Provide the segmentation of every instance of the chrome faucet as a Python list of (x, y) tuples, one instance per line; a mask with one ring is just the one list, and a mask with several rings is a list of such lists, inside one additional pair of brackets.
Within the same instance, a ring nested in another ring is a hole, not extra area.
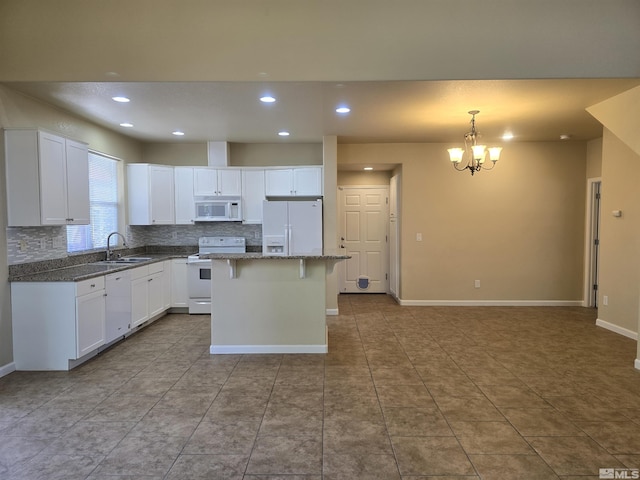
[(107, 240), (106, 261), (111, 260), (114, 254), (110, 247), (110, 238), (114, 235), (118, 235), (122, 238), (123, 242), (123, 247), (126, 247), (126, 241), (125, 237), (121, 234), (119, 232), (115, 231), (115, 232), (110, 233), (107, 238)]

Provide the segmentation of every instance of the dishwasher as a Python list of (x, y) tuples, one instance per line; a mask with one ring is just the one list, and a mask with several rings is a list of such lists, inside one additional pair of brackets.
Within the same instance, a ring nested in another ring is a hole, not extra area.
[(131, 274), (129, 270), (106, 275), (105, 291), (106, 295), (105, 341), (106, 345), (128, 333), (130, 328), (132, 307)]

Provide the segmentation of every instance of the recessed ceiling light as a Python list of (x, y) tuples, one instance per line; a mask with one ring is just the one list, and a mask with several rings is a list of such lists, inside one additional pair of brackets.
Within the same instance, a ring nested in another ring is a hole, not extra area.
[(178, 131), (173, 131), (172, 134), (176, 136), (184, 136), (185, 134), (184, 132), (177, 130)]
[(373, 170), (373, 167), (364, 167), (365, 172), (366, 171), (370, 171)]
[(260, 101), (264, 103), (272, 103), (276, 101), (276, 100), (273, 96), (267, 95), (260, 97)]
[(568, 134), (561, 134), (560, 137), (561, 140), (568, 140), (572, 138), (572, 136)]
[(282, 136), (288, 136), (291, 134), (287, 131), (281, 131), (277, 133), (279, 134), (277, 135)]
[(120, 123), (120, 125), (121, 127), (130, 128), (134, 126), (134, 125), (130, 123), (124, 122), (125, 123)]
[(350, 112), (352, 110), (348, 107), (346, 106), (342, 106), (335, 109), (336, 113), (345, 114)]
[(126, 103), (130, 102), (130, 99), (126, 97), (122, 96), (116, 96), (112, 97), (112, 101), (113, 100), (120, 103)]
[(503, 140), (510, 140), (514, 138), (514, 137), (513, 133), (509, 132), (505, 132), (502, 137)]

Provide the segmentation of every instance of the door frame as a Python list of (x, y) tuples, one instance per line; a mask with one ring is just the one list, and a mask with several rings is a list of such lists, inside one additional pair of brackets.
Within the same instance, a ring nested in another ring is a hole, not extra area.
[[(341, 254), (344, 253), (340, 247), (341, 243), (340, 238), (342, 232), (343, 224), (342, 220), (344, 213), (340, 199), (341, 193), (344, 189), (357, 189), (361, 190), (374, 189), (381, 189), (386, 190), (386, 216), (385, 227), (386, 247), (385, 282), (386, 286), (385, 290), (388, 295), (389, 291), (389, 270), (390, 266), (389, 233), (389, 202), (390, 188), (389, 184), (373, 185), (337, 185), (337, 189), (338, 221), (336, 232), (337, 236), (338, 248)], [(346, 266), (346, 262), (338, 262), (338, 280), (337, 278), (338, 293), (344, 293), (341, 289), (346, 274), (345, 270)]]
[(599, 241), (599, 235), (601, 219), (601, 198), (595, 198), (598, 192), (601, 196), (602, 180), (601, 176), (587, 179), (586, 198), (586, 207), (584, 267), (583, 307), (592, 307), (597, 308), (598, 302), (598, 293), (593, 289), (594, 281), (594, 276), (597, 281), (599, 266), (599, 256), (595, 253), (600, 250), (596, 248), (595, 243), (597, 237)]

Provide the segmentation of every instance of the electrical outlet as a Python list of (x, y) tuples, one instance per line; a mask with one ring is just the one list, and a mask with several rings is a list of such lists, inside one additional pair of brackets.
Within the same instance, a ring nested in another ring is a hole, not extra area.
[(47, 240), (46, 238), (42, 238), (41, 240), (40, 238), (40, 249), (44, 250), (45, 249), (47, 248)]
[(52, 245), (54, 249), (58, 249), (63, 248), (63, 239), (60, 237), (54, 237), (52, 243)]
[(20, 252), (24, 252), (27, 251), (27, 247), (28, 247), (26, 240), (20, 240), (19, 244), (19, 248)]
[(475, 280), (474, 285), (476, 289), (480, 288), (481, 285), (480, 280)]
[(421, 241), (423, 240), (422, 235), (422, 233), (416, 233), (416, 241)]
[(172, 234), (172, 238), (173, 240), (177, 240), (178, 236), (177, 231), (173, 231)]
[(608, 297), (609, 296), (605, 295), (604, 294), (602, 302), (604, 306), (608, 306)]

